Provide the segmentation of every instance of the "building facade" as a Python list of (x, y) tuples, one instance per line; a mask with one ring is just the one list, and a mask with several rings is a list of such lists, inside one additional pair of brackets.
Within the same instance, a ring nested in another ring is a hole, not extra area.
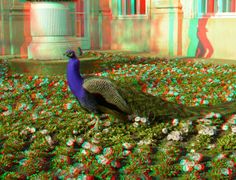
[[(236, 0), (82, 0), (50, 2), (35, 2), (31, 3), (23, 0), (0, 0), (1, 13), (0, 20), (0, 34), (1, 38), (0, 49), (0, 55), (20, 55), (26, 57), (38, 59), (59, 58), (58, 53), (69, 47), (75, 48), (81, 45), (82, 49), (123, 50), (143, 52), (153, 52), (161, 56), (181, 56), (211, 58), (236, 60), (236, 52), (234, 47), (236, 40)], [(54, 55), (50, 52), (57, 48)], [(38, 3), (42, 5), (34, 5)]]

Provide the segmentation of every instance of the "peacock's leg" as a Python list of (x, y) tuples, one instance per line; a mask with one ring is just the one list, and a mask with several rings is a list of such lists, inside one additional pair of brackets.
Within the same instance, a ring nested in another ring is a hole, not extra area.
[(96, 121), (93, 129), (96, 131), (100, 130), (99, 129), (99, 121), (100, 121), (99, 117), (96, 116), (95, 119), (96, 117)]
[(88, 133), (90, 134), (95, 131), (98, 131), (100, 129), (99, 124), (100, 124), (100, 120), (103, 120), (108, 118), (109, 116), (107, 114), (103, 114), (99, 116), (98, 116), (93, 113), (91, 115), (91, 119), (94, 120), (95, 120), (94, 126), (91, 130), (90, 129)]

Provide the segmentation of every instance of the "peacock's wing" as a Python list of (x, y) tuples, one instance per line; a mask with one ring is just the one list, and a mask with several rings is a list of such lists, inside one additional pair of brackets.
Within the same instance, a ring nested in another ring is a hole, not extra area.
[(109, 103), (115, 106), (121, 110), (123, 112), (128, 114), (130, 113), (130, 109), (127, 103), (126, 102), (119, 93), (115, 84), (113, 83), (108, 79), (98, 77), (94, 76), (96, 77), (89, 76), (84, 79), (83, 88), (91, 94), (94, 94), (95, 97), (99, 95), (100, 96), (103, 98)]

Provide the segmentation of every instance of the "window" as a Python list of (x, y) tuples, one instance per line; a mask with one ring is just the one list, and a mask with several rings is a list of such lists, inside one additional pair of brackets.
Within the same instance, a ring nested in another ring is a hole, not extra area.
[(199, 13), (202, 14), (214, 13), (217, 12), (218, 8), (217, 0), (199, 0), (198, 5), (199, 9)]
[(205, 14), (222, 13), (232, 13), (236, 12), (236, 0), (198, 0), (198, 14)]
[(235, 12), (236, 6), (236, 0), (219, 0), (219, 12)]
[(147, 13), (146, 6), (146, 0), (118, 0), (118, 5), (117, 3), (118, 9), (118, 15), (145, 15)]

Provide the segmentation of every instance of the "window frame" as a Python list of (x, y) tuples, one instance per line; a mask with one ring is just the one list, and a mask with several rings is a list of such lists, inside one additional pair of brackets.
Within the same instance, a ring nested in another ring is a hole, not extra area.
[[(112, 4), (114, 3), (111, 3), (112, 7), (114, 13), (112, 13), (113, 19), (148, 19), (150, 16), (149, 8), (150, 6), (150, 0), (146, 0), (145, 3), (145, 14), (138, 14), (138, 11), (137, 14), (126, 14), (127, 12), (126, 5), (126, 1), (128, 0), (109, 0), (112, 1), (116, 1), (115, 5), (113, 6)], [(122, 1), (124, 2), (124, 6), (125, 8), (120, 7), (120, 4), (123, 4), (118, 2), (118, 1)], [(139, 7), (140, 7), (140, 3), (139, 5), (135, 5)], [(120, 8), (121, 10), (121, 15), (120, 12)], [(137, 9), (139, 9), (138, 7)]]
[[(215, 17), (234, 17), (235, 19), (236, 15), (236, 0), (231, 0), (234, 1), (235, 1), (235, 12), (223, 12), (223, 9), (224, 1), (231, 1), (229, 0), (214, 0), (214, 8), (214, 12), (208, 12), (207, 8), (208, 10), (209, 6), (208, 8), (208, 2), (209, 0), (199, 0), (195, 2), (197, 3), (196, 6), (197, 8), (196, 13), (198, 17), (211, 16), (214, 18)], [(204, 9), (202, 5), (203, 1), (204, 1), (205, 2), (205, 6)], [(228, 9), (231, 8), (233, 7), (228, 7)], [(216, 7), (217, 10), (215, 10)]]

